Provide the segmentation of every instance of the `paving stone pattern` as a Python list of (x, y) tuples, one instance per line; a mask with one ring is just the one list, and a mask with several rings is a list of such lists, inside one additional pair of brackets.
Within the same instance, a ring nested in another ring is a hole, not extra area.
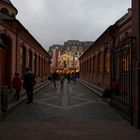
[(79, 83), (73, 84), (74, 83), (69, 84), (65, 81), (63, 90), (60, 87), (59, 82), (57, 82), (57, 86), (55, 89), (52, 84), (49, 86), (40, 91), (35, 97), (33, 104), (25, 104), (25, 103), (20, 106), (8, 117), (7, 117), (5, 121), (57, 121), (83, 121), (99, 119), (103, 119), (120, 121), (123, 119), (111, 108), (110, 108), (109, 104), (103, 101), (102, 99), (86, 88)]
[(122, 140), (127, 138), (129, 140), (133, 139), (135, 140), (140, 139), (140, 131), (133, 127), (125, 120), (118, 114), (116, 113), (114, 109), (110, 107), (110, 105), (101, 98), (85, 87), (77, 81), (74, 85), (72, 82), (69, 84), (65, 81), (63, 90), (60, 87), (59, 81), (56, 88), (51, 84), (38, 92), (35, 96), (32, 104), (28, 104), (24, 103), (17, 107), (15, 111), (10, 114), (7, 118), (0, 123), (0, 140), (8, 140), (12, 138), (16, 139), (37, 140), (47, 139), (52, 140), (111, 140)]

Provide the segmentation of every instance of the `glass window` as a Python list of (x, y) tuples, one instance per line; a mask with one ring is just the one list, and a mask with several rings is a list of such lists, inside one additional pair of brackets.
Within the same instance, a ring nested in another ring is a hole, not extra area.
[(124, 45), (123, 47), (124, 49), (124, 53), (121, 59), (122, 63), (121, 61), (122, 65), (122, 70), (123, 72), (127, 72), (129, 69), (129, 60), (131, 56), (130, 55), (129, 51), (127, 49), (128, 45)]

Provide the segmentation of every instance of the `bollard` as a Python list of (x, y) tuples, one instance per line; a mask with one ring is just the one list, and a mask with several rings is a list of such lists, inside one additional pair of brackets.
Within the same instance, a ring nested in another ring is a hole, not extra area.
[(9, 90), (6, 88), (2, 88), (1, 97), (2, 111), (2, 112), (6, 112), (8, 109), (8, 96)]

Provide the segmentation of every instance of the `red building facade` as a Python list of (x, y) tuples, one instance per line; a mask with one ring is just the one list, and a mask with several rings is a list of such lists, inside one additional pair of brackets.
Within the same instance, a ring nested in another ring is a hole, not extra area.
[(17, 10), (12, 4), (9, 0), (3, 0), (1, 1), (0, 2), (0, 87), (3, 86), (7, 86), (10, 90), (11, 86), (11, 82), (15, 74), (15, 72), (19, 72), (22, 77), (23, 75), (26, 67), (28, 67), (34, 72), (36, 76), (36, 80), (37, 84), (38, 84), (48, 79), (48, 75), (50, 71), (50, 59), (51, 59), (48, 53), (47, 52), (40, 44), (28, 31), (16, 18)]
[[(116, 108), (119, 112), (121, 114), (132, 124), (136, 125), (138, 128), (140, 125), (140, 98), (139, 91), (140, 85), (139, 87), (140, 82), (139, 81), (138, 60), (140, 61), (139, 56), (140, 56), (139, 51), (139, 23), (138, 19), (140, 10), (138, 6), (139, 6), (139, 1), (135, 0), (131, 3), (133, 4), (132, 9), (133, 10), (129, 9), (127, 14), (126, 14), (121, 18), (113, 25), (109, 26), (104, 32), (93, 44), (80, 58), (80, 77), (83, 82), (85, 82), (91, 86), (96, 89), (95, 91), (103, 93), (104, 90), (109, 87), (109, 86), (114, 78), (119, 84), (119, 91), (117, 96), (112, 94), (111, 99), (111, 105)], [(135, 59), (137, 56), (137, 60)]]
[(110, 83), (110, 69), (111, 71), (110, 62), (110, 55), (111, 47), (116, 46), (118, 46), (120, 43), (121, 42), (130, 36), (131, 36), (132, 32), (132, 26), (131, 13), (131, 9), (129, 9), (128, 13), (125, 15), (120, 19), (113, 25), (109, 27), (104, 32), (93, 44), (80, 58), (81, 78), (82, 79), (90, 83), (100, 87), (104, 89), (107, 88)]

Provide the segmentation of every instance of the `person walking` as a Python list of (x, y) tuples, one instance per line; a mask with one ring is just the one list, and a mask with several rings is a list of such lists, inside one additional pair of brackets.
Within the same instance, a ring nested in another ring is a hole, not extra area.
[(111, 88), (110, 86), (112, 93), (113, 94), (119, 94), (119, 82), (118, 81), (120, 80), (116, 80), (115, 77), (113, 80), (112, 78), (111, 84)]
[(33, 102), (33, 89), (35, 85), (35, 76), (33, 72), (29, 70), (31, 69), (27, 68), (25, 69), (24, 80), (24, 84), (23, 85), (26, 91), (27, 97), (27, 102), (25, 102), (29, 104)]
[(64, 80), (65, 78), (63, 74), (61, 72), (60, 77), (60, 81), (61, 89), (62, 89), (64, 84)]
[(57, 73), (55, 71), (52, 75), (52, 80), (54, 84), (54, 87), (56, 87), (56, 85)]
[(20, 93), (23, 83), (22, 84), (22, 79), (20, 77), (19, 73), (16, 72), (14, 77), (12, 81), (12, 86), (14, 90), (15, 88), (16, 93), (15, 91), (15, 97), (17, 100), (17, 102), (20, 98)]
[(73, 71), (72, 76), (73, 82), (75, 85), (76, 79), (76, 75)]
[(70, 80), (71, 76), (69, 72), (67, 75), (68, 84), (69, 82), (70, 84)]

